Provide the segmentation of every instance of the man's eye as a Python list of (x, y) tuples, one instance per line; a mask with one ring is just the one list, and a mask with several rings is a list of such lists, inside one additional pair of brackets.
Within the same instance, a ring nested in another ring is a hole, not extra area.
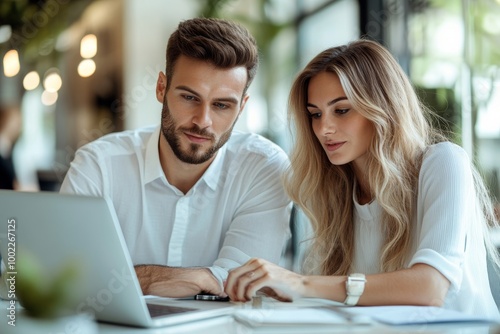
[(217, 103), (213, 103), (215, 104), (213, 105), (219, 109), (227, 109), (230, 107), (226, 104), (222, 104), (224, 103), (215, 102)]
[(189, 95), (183, 95), (183, 98), (188, 101), (193, 101), (197, 99), (193, 96)]

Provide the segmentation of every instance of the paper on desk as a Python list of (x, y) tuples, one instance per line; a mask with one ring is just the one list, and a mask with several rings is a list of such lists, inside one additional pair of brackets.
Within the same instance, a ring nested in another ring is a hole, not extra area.
[(259, 326), (310, 325), (364, 325), (376, 322), (383, 323), (390, 325), (413, 325), (420, 324), (462, 322), (492, 322), (488, 318), (470, 315), (457, 311), (437, 307), (417, 306), (387, 306), (353, 307), (324, 306), (326, 307), (287, 308), (259, 309), (243, 309), (236, 311), (234, 315), (236, 319), (249, 325), (255, 327)]
[(276, 309), (244, 309), (238, 310), (234, 313), (234, 317), (238, 320), (254, 327), (261, 326), (279, 326), (290, 325), (294, 326), (301, 325), (339, 325), (352, 324), (352, 321), (341, 315), (329, 309), (321, 308), (280, 308)]
[(345, 311), (353, 314), (366, 316), (376, 321), (392, 325), (407, 325), (414, 324), (437, 323), (462, 322), (491, 322), (488, 318), (470, 315), (457, 311), (438, 307), (420, 306), (371, 306), (369, 307), (344, 307)]

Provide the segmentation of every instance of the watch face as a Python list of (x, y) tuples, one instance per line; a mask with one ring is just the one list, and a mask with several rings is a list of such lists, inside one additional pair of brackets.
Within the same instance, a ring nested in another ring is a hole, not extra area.
[(364, 288), (364, 282), (354, 281), (349, 284), (349, 292), (350, 296), (352, 294), (359, 295), (363, 292)]
[(364, 289), (365, 283), (366, 281), (363, 274), (363, 276), (356, 276), (352, 275), (348, 277), (346, 284), (347, 294), (350, 295), (361, 295)]

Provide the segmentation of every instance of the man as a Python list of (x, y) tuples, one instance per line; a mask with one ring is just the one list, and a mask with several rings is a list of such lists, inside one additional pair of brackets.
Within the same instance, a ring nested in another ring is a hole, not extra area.
[(155, 96), (163, 104), (161, 125), (105, 136), (79, 149), (61, 187), (61, 192), (111, 197), (144, 294), (178, 297), (188, 296), (203, 292), (224, 296), (223, 285), (229, 270), (242, 264), (252, 257), (262, 257), (277, 263), (288, 234), (288, 221), (291, 204), (282, 187), (281, 174), (288, 165), (288, 157), (279, 147), (258, 135), (233, 132), (233, 128), (248, 99), (247, 90), (255, 75), (258, 64), (258, 50), (254, 39), (244, 27), (225, 20), (197, 18), (181, 22), (169, 39), (167, 47), (166, 73), (159, 73)]
[(22, 128), (22, 122), (20, 109), (16, 106), (4, 105), (0, 105), (0, 189), (16, 190), (20, 190), (18, 181), (17, 179), (13, 156), (13, 150), (16, 143), (20, 136)]

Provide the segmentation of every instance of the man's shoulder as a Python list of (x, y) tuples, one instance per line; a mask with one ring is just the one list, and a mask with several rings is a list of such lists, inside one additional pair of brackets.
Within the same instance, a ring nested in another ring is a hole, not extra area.
[(232, 152), (239, 155), (252, 155), (261, 156), (267, 158), (275, 156), (287, 157), (285, 153), (282, 148), (275, 143), (259, 134), (253, 133), (247, 133), (239, 131), (233, 131), (230, 139), (227, 144), (228, 151)]
[(83, 150), (100, 151), (104, 151), (108, 154), (118, 153), (119, 154), (132, 150), (132, 151), (145, 146), (157, 128), (157, 126), (150, 126), (132, 130), (126, 130), (107, 134), (87, 144), (82, 147)]

